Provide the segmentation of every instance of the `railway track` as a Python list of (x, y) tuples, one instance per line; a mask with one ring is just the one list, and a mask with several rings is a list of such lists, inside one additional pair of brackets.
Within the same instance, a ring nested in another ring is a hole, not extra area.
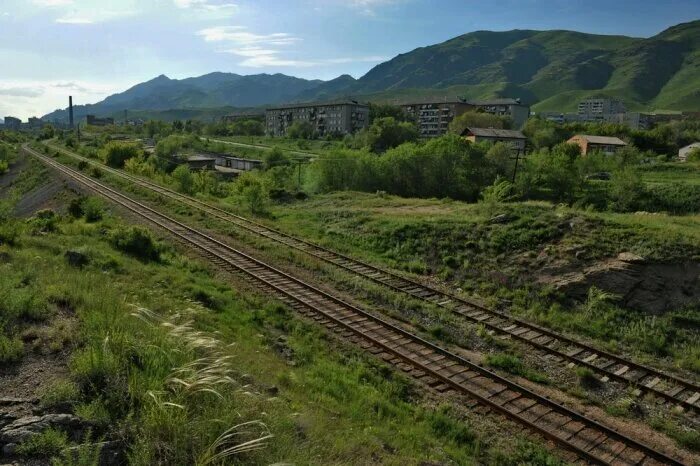
[[(252, 233), (286, 245), (395, 291), (444, 308), (475, 324), (482, 325), (488, 330), (524, 343), (571, 365), (586, 367), (597, 373), (603, 382), (611, 380), (632, 386), (641, 393), (650, 393), (658, 398), (697, 414), (700, 410), (700, 384), (661, 371), (613, 354), (498, 310), (490, 309), (451, 293), (443, 291), (392, 272), (285, 233), (146, 180), (100, 164), (101, 168), (140, 186), (205, 212), (214, 217), (242, 228)], [(95, 162), (58, 147), (51, 146), (70, 156), (91, 163)]]
[(276, 297), (300, 313), (315, 320), (440, 392), (452, 391), (467, 396), (492, 411), (522, 425), (574, 454), (584, 461), (595, 464), (635, 465), (684, 464), (669, 455), (540, 395), (462, 357), (429, 342), (401, 328), (227, 245), (205, 234), (147, 206), (79, 172), (24, 146), (24, 150), (61, 174), (78, 182), (94, 192), (163, 229), (185, 244), (196, 249), (218, 266), (242, 276), (260, 290)]

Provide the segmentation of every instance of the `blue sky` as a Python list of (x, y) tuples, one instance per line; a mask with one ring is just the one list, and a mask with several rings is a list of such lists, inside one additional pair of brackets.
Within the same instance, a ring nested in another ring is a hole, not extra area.
[(421, 46), (432, 44), (475, 30), (544, 29), (568, 29), (594, 33), (649, 37), (672, 25), (700, 18), (700, 0), (499, 0), (134, 0), (0, 0), (0, 116), (13, 115), (23, 118), (46, 113), (65, 104), (68, 94), (73, 94), (77, 103), (91, 103), (161, 74), (174, 78), (183, 78), (218, 71), (246, 74), (279, 72), (306, 78), (330, 79), (344, 73), (359, 77), (379, 62)]

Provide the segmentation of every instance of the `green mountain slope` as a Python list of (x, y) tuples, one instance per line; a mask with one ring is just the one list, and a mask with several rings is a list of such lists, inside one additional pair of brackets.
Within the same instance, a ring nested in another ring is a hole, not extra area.
[[(262, 74), (246, 76), (229, 73), (211, 73), (200, 77), (176, 80), (161, 76), (94, 104), (75, 108), (78, 119), (88, 113), (111, 115), (125, 110), (161, 112), (173, 109), (210, 109), (226, 107), (252, 107), (300, 101), (327, 100), (347, 97), (396, 103), (419, 98), (454, 98), (458, 96), (474, 99), (497, 97), (519, 98), (532, 105), (534, 110), (573, 111), (578, 101), (587, 97), (603, 95), (622, 98), (630, 109), (700, 110), (700, 20), (674, 26), (651, 38), (601, 35), (559, 30), (548, 31), (518, 30), (500, 32), (478, 31), (462, 35), (439, 44), (419, 48), (377, 65), (359, 79), (344, 74), (330, 81), (306, 80), (280, 74)], [(59, 109), (43, 118), (65, 120), (68, 112)]]

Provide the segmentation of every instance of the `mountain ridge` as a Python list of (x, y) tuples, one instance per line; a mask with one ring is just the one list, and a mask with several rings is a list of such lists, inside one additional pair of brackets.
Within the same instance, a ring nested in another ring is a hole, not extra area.
[[(391, 102), (404, 101), (427, 95), (474, 98), (517, 97), (533, 105), (534, 110), (572, 111), (579, 99), (595, 95), (623, 98), (630, 109), (700, 110), (700, 19), (669, 27), (652, 37), (640, 38), (618, 35), (603, 35), (575, 31), (518, 29), (497, 32), (485, 30), (473, 31), (436, 44), (416, 48), (375, 66), (358, 79), (346, 74), (327, 81), (302, 79), (278, 73), (249, 75), (215, 72), (196, 77), (174, 80), (162, 75), (91, 105), (76, 108), (77, 117), (86, 113), (111, 114), (126, 109), (160, 111), (185, 108), (258, 107), (289, 102), (300, 102), (351, 97), (358, 99)], [(67, 111), (59, 110), (43, 117), (47, 119), (66, 117)]]

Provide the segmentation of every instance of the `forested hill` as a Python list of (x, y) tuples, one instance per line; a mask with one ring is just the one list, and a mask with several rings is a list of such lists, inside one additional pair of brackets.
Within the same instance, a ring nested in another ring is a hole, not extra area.
[[(454, 97), (458, 95), (473, 99), (495, 97), (519, 97), (539, 110), (572, 111), (579, 100), (588, 96), (605, 95), (621, 97), (631, 109), (700, 110), (700, 20), (672, 27), (650, 38), (600, 35), (558, 30), (549, 31), (517, 30), (500, 32), (478, 31), (462, 35), (439, 44), (419, 48), (377, 65), (359, 79), (344, 75), (329, 81), (307, 80), (279, 74), (263, 74), (244, 76), (228, 73), (212, 73), (201, 77), (178, 80), (160, 76), (93, 105), (77, 108), (77, 116), (89, 113), (106, 115), (125, 110), (161, 110), (191, 108), (248, 107), (296, 101), (307, 101), (346, 97), (380, 101), (408, 100), (418, 97)], [(43, 118), (67, 118), (66, 111), (56, 111)]]

